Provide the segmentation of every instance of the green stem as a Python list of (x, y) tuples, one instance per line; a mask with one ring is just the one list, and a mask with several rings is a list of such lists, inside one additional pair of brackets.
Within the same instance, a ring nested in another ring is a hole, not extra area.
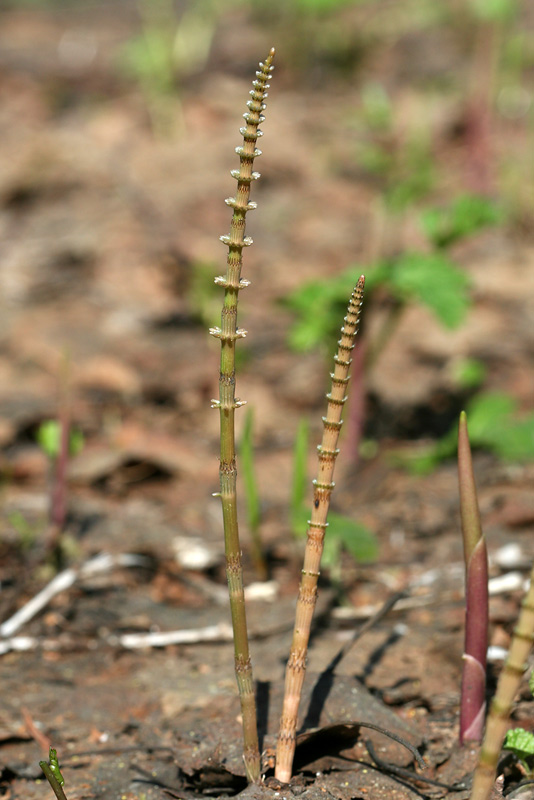
[(238, 529), (236, 496), (235, 409), (245, 403), (235, 398), (235, 341), (247, 334), (237, 327), (238, 292), (250, 284), (241, 278), (242, 250), (253, 242), (249, 237), (245, 237), (245, 219), (247, 211), (255, 208), (257, 204), (249, 202), (251, 182), (260, 176), (252, 170), (254, 159), (262, 153), (256, 147), (256, 142), (261, 133), (258, 126), (264, 119), (265, 100), (275, 52), (272, 47), (265, 62), (260, 65), (248, 105), (249, 111), (245, 114), (246, 126), (241, 128), (244, 139), (243, 146), (235, 149), (240, 157), (240, 169), (231, 173), (237, 181), (236, 196), (226, 200), (227, 205), (234, 208), (229, 235), (220, 237), (222, 242), (228, 246), (227, 275), (216, 278), (215, 282), (225, 289), (220, 328), (210, 328), (210, 334), (221, 340), (221, 353), (219, 387), (219, 399), (212, 401), (212, 407), (220, 409), (220, 496), (222, 501), (226, 562), (234, 640), (235, 668), (242, 710), (244, 746), (244, 759), (247, 777), (250, 782), (258, 782), (260, 778), (260, 757), (258, 743), (256, 708), (245, 611), (241, 551)]
[(57, 800), (67, 800), (66, 796), (61, 786), (57, 781), (49, 766), (44, 760), (39, 763), (50, 785), (56, 796)]

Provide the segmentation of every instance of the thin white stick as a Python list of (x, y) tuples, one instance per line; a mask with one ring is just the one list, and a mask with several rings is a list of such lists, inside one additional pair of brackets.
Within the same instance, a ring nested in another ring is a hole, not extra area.
[(233, 637), (232, 627), (226, 623), (221, 623), (216, 625), (208, 626), (204, 628), (185, 630), (179, 630), (164, 632), (152, 632), (136, 634), (125, 634), (117, 638), (120, 646), (130, 649), (150, 647), (162, 647), (175, 644), (188, 644), (212, 641), (231, 641)]
[(101, 553), (88, 561), (77, 570), (70, 568), (60, 573), (46, 586), (8, 619), (0, 625), (0, 637), (5, 638), (11, 637), (25, 624), (46, 607), (52, 598), (71, 587), (78, 578), (86, 578), (96, 574), (109, 571), (116, 566), (136, 566), (145, 564), (147, 560), (143, 557), (131, 554), (122, 554), (115, 556), (105, 553)]
[[(205, 627), (205, 628), (133, 634), (125, 634), (121, 636), (110, 635), (103, 641), (113, 647), (120, 646), (126, 649), (132, 649), (169, 646), (176, 644), (192, 644), (206, 642), (228, 642), (232, 640), (233, 636), (231, 625), (224, 623)], [(0, 641), (0, 656), (12, 651), (20, 652), (37, 649), (52, 651), (62, 650), (65, 646), (73, 648), (73, 639), (67, 643), (59, 639), (49, 639), (27, 636), (14, 636)], [(88, 649), (97, 645), (98, 640), (91, 640)]]

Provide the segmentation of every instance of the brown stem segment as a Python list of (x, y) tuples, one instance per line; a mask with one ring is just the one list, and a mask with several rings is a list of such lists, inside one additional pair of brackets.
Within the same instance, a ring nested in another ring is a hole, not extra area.
[(460, 416), (458, 436), (458, 467), (461, 517), (466, 569), (466, 593), (465, 640), (461, 692), (460, 715), (460, 743), (482, 740), (485, 714), (486, 676), (486, 659), (488, 640), (489, 601), (488, 594), (488, 562), (486, 546), (481, 526), (468, 432), (466, 415), (463, 411)]
[(237, 328), (238, 292), (250, 284), (241, 278), (243, 248), (253, 243), (250, 237), (245, 237), (245, 218), (247, 212), (257, 206), (249, 200), (251, 182), (261, 176), (252, 170), (254, 159), (262, 153), (256, 146), (256, 141), (262, 134), (258, 126), (264, 119), (263, 113), (275, 51), (272, 47), (265, 62), (260, 64), (251, 92), (252, 99), (247, 102), (249, 111), (244, 114), (246, 125), (240, 129), (244, 140), (243, 145), (235, 149), (240, 158), (240, 169), (230, 173), (237, 181), (236, 196), (225, 201), (233, 210), (229, 235), (221, 236), (221, 241), (228, 246), (227, 271), (225, 276), (216, 277), (215, 282), (225, 288), (220, 327), (210, 329), (210, 334), (221, 340), (221, 353), (219, 387), (219, 400), (212, 400), (212, 407), (220, 409), (220, 495), (222, 503), (227, 576), (234, 638), (235, 669), (241, 704), (244, 744), (244, 760), (249, 782), (258, 782), (260, 777), (260, 758), (258, 742), (256, 708), (245, 611), (241, 553), (238, 530), (236, 496), (236, 466), (234, 421), (235, 409), (245, 403), (235, 398), (235, 342), (246, 335), (246, 331)]
[(496, 769), (505, 734), (509, 726), (509, 717), (514, 699), (527, 666), (527, 661), (534, 639), (534, 565), (533, 565), (530, 578), (530, 587), (523, 601), (518, 623), (514, 631), (507, 659), (499, 677), (496, 694), (491, 704), (485, 734), (473, 783), (470, 800), (488, 800), (495, 778)]
[(318, 476), (314, 483), (313, 506), (308, 528), (306, 547), (298, 598), (293, 638), (286, 674), (283, 708), (278, 739), (275, 777), (286, 784), (290, 780), (295, 749), (298, 712), (305, 673), (308, 645), (317, 594), (317, 587), (331, 493), (334, 487), (333, 478), (339, 434), (343, 421), (341, 417), (352, 360), (350, 356), (353, 349), (358, 326), (364, 288), (364, 276), (361, 276), (352, 294), (339, 341), (332, 378), (332, 390), (327, 396), (328, 402), (327, 415), (323, 419), (324, 429), (322, 442), (318, 449)]

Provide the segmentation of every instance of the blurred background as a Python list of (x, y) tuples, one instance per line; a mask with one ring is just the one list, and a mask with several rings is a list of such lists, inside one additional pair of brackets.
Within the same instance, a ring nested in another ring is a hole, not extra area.
[[(178, 790), (176, 771), (203, 772), (190, 740), (239, 742), (227, 600), (218, 471), (219, 415), (209, 404), (218, 394), (220, 345), (206, 330), (219, 322), (223, 291), (212, 280), (225, 272), (226, 252), (219, 240), (229, 229), (239, 131), (257, 64), (276, 46), (274, 71), (251, 198), (259, 207), (246, 216), (254, 246), (245, 250), (243, 275), (252, 285), (239, 296), (239, 325), (249, 332), (237, 345), (237, 395), (249, 404), (237, 412), (240, 517), (246, 582), (264, 581), (247, 609), (256, 677), (276, 685), (287, 656), (302, 550), (335, 344), (352, 287), (365, 272), (366, 294), (337, 466), (318, 607), (319, 620), (310, 651), (310, 672), (321, 672), (354, 629), (396, 591), (409, 591), (397, 628), (389, 617), (346, 657), (336, 673), (361, 679), (416, 726), (437, 720), (426, 739), (439, 749), (435, 764), (443, 763), (457, 719), (463, 631), (463, 567), (455, 457), (458, 413), (467, 408), (491, 577), (506, 577), (491, 602), (491, 642), (501, 655), (507, 647), (534, 552), (534, 324), (534, 3), (526, 0), (4, 0), (0, 1), (0, 629), (2, 785), (10, 796), (41, 797), (39, 761), (51, 740), (63, 758), (107, 743), (108, 755), (67, 768), (68, 788), (86, 797), (88, 781), (103, 782), (91, 796), (138, 796), (122, 751), (169, 744), (168, 785)], [(65, 567), (80, 567), (101, 550), (116, 558), (100, 563), (100, 573), (68, 572), (76, 582), (25, 623), (5, 623)], [(131, 651), (122, 634), (178, 630), (193, 644)], [(226, 644), (194, 644), (213, 625)], [(531, 696), (525, 684), (523, 717), (532, 720)], [(457, 760), (453, 780), (470, 770)], [(157, 774), (145, 759), (145, 777)], [(182, 732), (182, 755), (173, 755)]]
[[(212, 278), (225, 270), (225, 252), (217, 238), (228, 231), (230, 213), (222, 200), (233, 192), (240, 121), (257, 64), (274, 44), (278, 52), (257, 168), (264, 174), (251, 190), (258, 207), (246, 220), (256, 244), (245, 252), (244, 274), (253, 284), (240, 298), (240, 323), (250, 334), (239, 346), (238, 395), (246, 399), (254, 417), (240, 411), (237, 436), (256, 449), (250, 467), (249, 508), (270, 542), (284, 531), (297, 469), (295, 439), (310, 457), (319, 439), (330, 361), (350, 291), (360, 273), (367, 274), (367, 295), (339, 466), (348, 494), (366, 473), (368, 486), (378, 486), (384, 469), (426, 475), (454, 457), (457, 413), (467, 406), (474, 446), (494, 464), (527, 463), (534, 455), (533, 382), (534, 7), (519, 0), (209, 0), (116, 0), (112, 2), (4, 0), (0, 12), (0, 431), (4, 500), (4, 550), (40, 536), (60, 445), (42, 441), (59, 436), (65, 414), (80, 443), (68, 467), (71, 496), (62, 521), (78, 544), (89, 529), (92, 550), (99, 545), (99, 521), (115, 513), (133, 516), (141, 545), (155, 538), (145, 516), (206, 536), (219, 537), (219, 506), (209, 495), (217, 488), (218, 416), (208, 405), (217, 392), (219, 346), (205, 331), (218, 321), (222, 297)], [(381, 528), (369, 511), (371, 529)]]

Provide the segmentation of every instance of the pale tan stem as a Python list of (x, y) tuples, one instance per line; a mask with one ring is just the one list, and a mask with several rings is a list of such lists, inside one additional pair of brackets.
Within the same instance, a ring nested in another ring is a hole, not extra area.
[(298, 598), (292, 644), (286, 672), (284, 700), (277, 747), (275, 777), (285, 783), (290, 781), (295, 748), (298, 712), (306, 668), (307, 651), (317, 594), (317, 586), (331, 493), (334, 487), (333, 478), (335, 463), (338, 452), (337, 445), (342, 422), (341, 414), (346, 398), (346, 391), (352, 359), (350, 355), (354, 347), (354, 340), (357, 332), (364, 287), (364, 276), (361, 276), (352, 294), (339, 341), (332, 378), (332, 390), (327, 396), (328, 402), (327, 415), (323, 419), (324, 429), (322, 442), (318, 449), (318, 478), (313, 482), (314, 489), (311, 519), (308, 524), (307, 540)]
[(479, 756), (479, 760), (474, 777), (470, 800), (488, 800), (495, 780), (496, 769), (504, 738), (509, 725), (509, 719), (512, 705), (527, 665), (527, 661), (534, 638), (534, 564), (531, 573), (529, 590), (523, 601), (517, 626), (514, 631), (507, 659), (499, 677), (496, 694), (491, 704), (486, 726), (486, 730)]
[(235, 670), (240, 697), (243, 727), (245, 769), (250, 782), (257, 782), (260, 778), (260, 758), (258, 742), (256, 707), (245, 611), (241, 553), (237, 520), (235, 432), (234, 425), (235, 409), (245, 404), (235, 397), (235, 341), (247, 334), (237, 327), (238, 292), (250, 284), (241, 278), (242, 250), (253, 242), (245, 235), (245, 218), (247, 212), (257, 206), (249, 201), (251, 182), (259, 177), (259, 173), (253, 171), (253, 162), (262, 152), (256, 148), (256, 141), (262, 134), (258, 126), (264, 119), (265, 100), (275, 51), (272, 47), (265, 63), (261, 63), (251, 93), (252, 99), (247, 102), (249, 110), (245, 115), (246, 126), (240, 129), (245, 142), (235, 150), (240, 157), (240, 169), (231, 173), (237, 181), (236, 196), (225, 201), (233, 210), (230, 234), (220, 237), (222, 242), (228, 246), (227, 273), (214, 281), (225, 290), (220, 327), (210, 329), (210, 334), (220, 339), (221, 351), (219, 386), (219, 400), (212, 400), (212, 407), (220, 409), (220, 494), (222, 504), (225, 544), (226, 566), (234, 640)]

